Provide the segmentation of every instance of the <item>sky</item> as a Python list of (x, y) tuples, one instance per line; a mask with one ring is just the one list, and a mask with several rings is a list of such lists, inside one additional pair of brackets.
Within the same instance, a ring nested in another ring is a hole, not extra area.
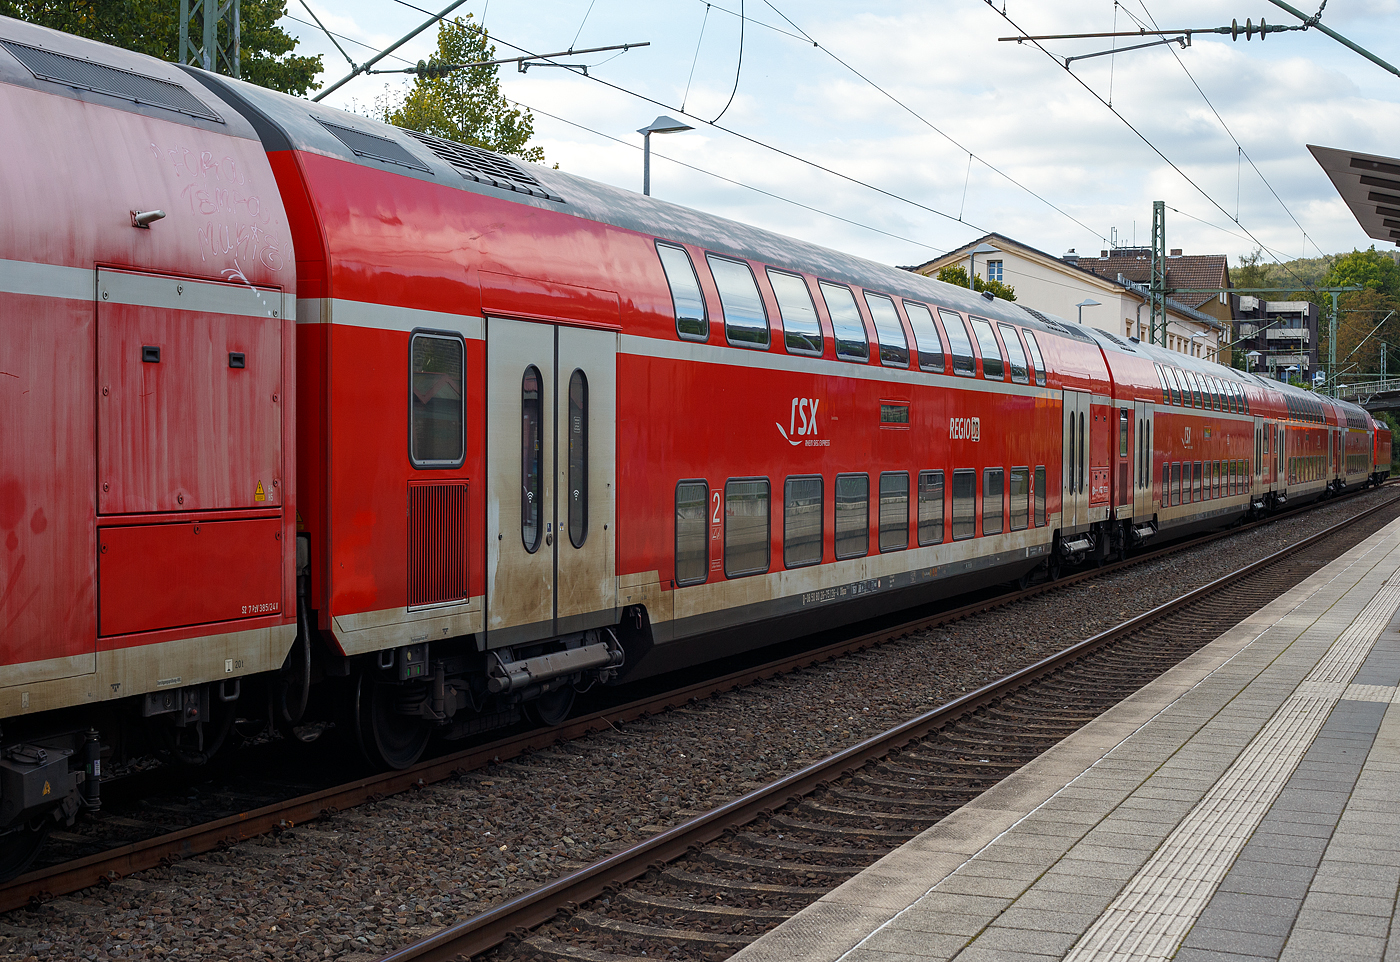
[[(468, 0), (452, 13), (486, 25), (500, 57), (646, 41), (647, 48), (555, 58), (589, 70), (501, 67), (501, 93), (534, 111), (535, 143), (561, 170), (637, 191), (642, 187), (641, 129), (659, 115), (678, 117), (695, 129), (651, 138), (653, 196), (887, 263), (915, 266), (993, 231), (1055, 255), (1149, 244), (1153, 201), (1165, 201), (1167, 246), (1196, 254), (1225, 253), (1231, 265), (1260, 247), (1266, 262), (1346, 251), (1371, 244), (1306, 148), (1308, 143), (1393, 156), (1400, 154), (1400, 79), (1316, 30), (1240, 38), (1194, 35), (1190, 46), (1162, 45), (1065, 63), (1063, 58), (1140, 44), (1153, 37), (1001, 43), (999, 37), (1162, 28), (1211, 28), (1246, 23), (1297, 24), (1299, 20), (1267, 0), (1122, 0), (996, 0), (871, 0), (856, 4), (811, 0)], [(358, 64), (442, 11), (447, 0), (305, 0)], [(1389, 63), (1400, 65), (1400, 0), (1328, 0), (1322, 22)], [(291, 0), (282, 26), (301, 41), (298, 53), (322, 53), (328, 84), (349, 73), (349, 66), (297, 0)], [(364, 113), (407, 89), (404, 75), (359, 76), (325, 98), (328, 104)], [(431, 27), (377, 65), (392, 70), (431, 55), (437, 31)]]

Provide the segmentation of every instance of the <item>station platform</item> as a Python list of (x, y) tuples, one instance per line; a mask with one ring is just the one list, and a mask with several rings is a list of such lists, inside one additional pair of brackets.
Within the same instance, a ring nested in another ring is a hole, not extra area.
[(734, 962), (927, 962), (931, 960), (1178, 960), (1400, 960), (1397, 891), (1400, 884), (1400, 622), (1400, 521), (1387, 526), (1071, 737), (738, 953)]

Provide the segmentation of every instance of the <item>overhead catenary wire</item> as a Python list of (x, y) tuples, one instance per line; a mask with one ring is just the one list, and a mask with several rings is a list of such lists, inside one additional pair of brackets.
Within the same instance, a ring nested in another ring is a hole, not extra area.
[[(696, 172), (823, 216), (940, 254), (948, 253), (945, 249), (825, 210), (735, 179), (675, 158), (653, 151), (652, 158), (663, 159)], [(509, 103), (613, 142), (638, 150), (643, 149), (635, 144), (613, 136), (523, 102), (509, 98), (503, 98)], [(374, 46), (342, 34), (335, 34), (337, 38), (369, 50), (378, 50)], [(287, 13), (288, 19), (309, 27), (317, 26)], [(413, 63), (406, 58), (392, 54), (392, 59), (408, 64)]]
[[(671, 104), (587, 73), (586, 79), (639, 100), (682, 115), (756, 146), (905, 204), (984, 233), (991, 233), (987, 229), (944, 211), (812, 160), (734, 129), (708, 120)], [(532, 58), (547, 60), (551, 59), (492, 35), (492, 41), (514, 49)], [(446, 17), (425, 10), (405, 0), (393, 0), (393, 2), (441, 20)]]
[[(983, 0), (990, 9), (1005, 20), (1068, 75), (1095, 99), (1103, 105), (1154, 153), (1214, 207), (1229, 219), (1230, 213), (1160, 148), (1117, 109), (1110, 104), (1084, 80), (1067, 67), (1060, 58), (1044, 47), (1040, 41), (1028, 36), (1027, 32), (1003, 9), (998, 9), (992, 0)], [(1273, 251), (1240, 222), (1234, 221), (1259, 249)], [(1276, 263), (1297, 277), (1295, 272), (1275, 256)], [(1314, 286), (1299, 279), (1301, 287), (1312, 291)]]
[(711, 123), (715, 123), (722, 118), (732, 104), (737, 93), (743, 62), (745, 34), (745, 26), (747, 19), (743, 14), (745, 0), (740, 0), (740, 30), (739, 45), (735, 77), (730, 96), (724, 107)]

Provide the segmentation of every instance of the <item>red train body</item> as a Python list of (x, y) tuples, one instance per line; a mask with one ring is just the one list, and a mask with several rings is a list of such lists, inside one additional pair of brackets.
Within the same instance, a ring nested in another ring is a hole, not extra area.
[[(180, 758), (203, 758), (234, 714), (263, 712), (291, 732), (317, 701), (347, 704), (364, 754), (381, 766), (412, 762), (434, 730), (456, 737), (515, 720), (526, 707), (548, 722), (567, 713), (575, 688), (679, 668), (880, 612), (1124, 552), (1147, 538), (1208, 527), (1387, 476), (1390, 437), (1361, 409), (774, 234), (231, 81), (0, 18), (0, 120), (22, 132), (0, 174), (9, 210), (0, 226), (0, 422), (6, 425), (0, 484), (3, 745), (47, 745), (56, 761), (1, 761), (0, 825), (21, 841), (95, 800), (96, 743), (144, 718)], [(63, 769), (61, 801), (6, 808), (5, 790)]]

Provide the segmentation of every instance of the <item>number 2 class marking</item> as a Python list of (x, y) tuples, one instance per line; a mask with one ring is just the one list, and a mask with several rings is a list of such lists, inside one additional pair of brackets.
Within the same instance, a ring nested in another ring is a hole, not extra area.
[(716, 525), (720, 524), (721, 497), (719, 491), (713, 492), (713, 501), (714, 507), (712, 519), (712, 523)]

